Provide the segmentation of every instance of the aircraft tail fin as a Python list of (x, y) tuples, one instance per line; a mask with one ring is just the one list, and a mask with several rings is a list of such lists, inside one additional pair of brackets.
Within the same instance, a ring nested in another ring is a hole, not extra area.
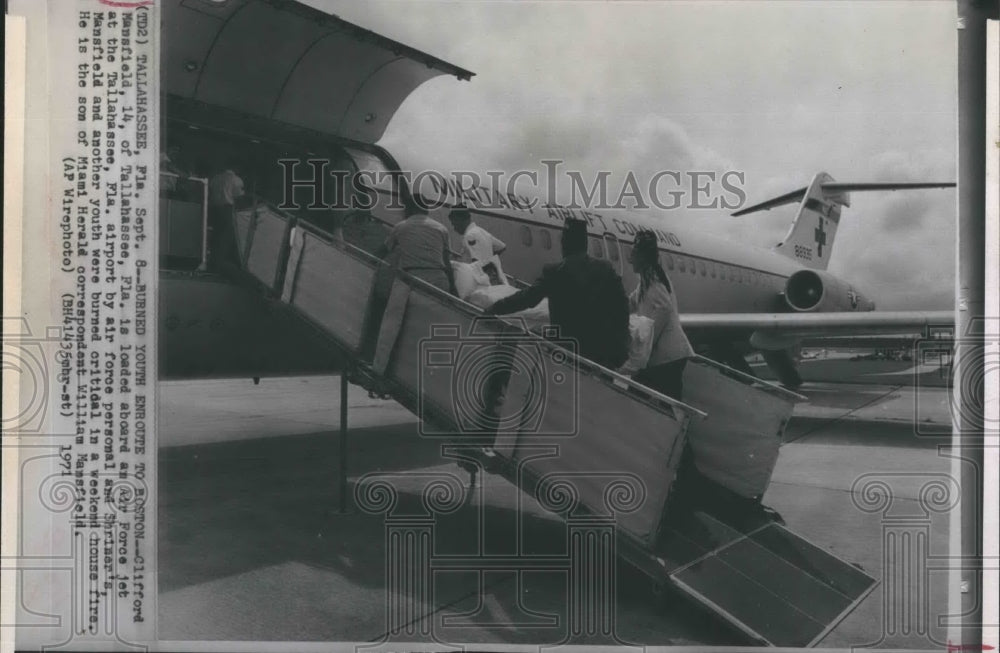
[(789, 230), (782, 241), (776, 245), (775, 250), (807, 267), (822, 270), (827, 268), (840, 219), (842, 207), (850, 206), (849, 192), (856, 191), (914, 189), (955, 187), (954, 182), (900, 182), (878, 183), (838, 183), (827, 173), (819, 172), (808, 186), (734, 212), (735, 217), (795, 202), (799, 202), (799, 210)]
[(815, 176), (803, 194), (797, 214), (785, 237), (774, 249), (810, 268), (823, 270), (827, 268), (841, 215), (841, 208), (849, 205), (849, 196), (846, 192), (828, 193), (823, 189), (823, 184), (834, 180), (824, 171)]

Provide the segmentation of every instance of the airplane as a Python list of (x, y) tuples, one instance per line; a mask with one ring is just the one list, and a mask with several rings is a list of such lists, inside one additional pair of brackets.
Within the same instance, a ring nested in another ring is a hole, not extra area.
[[(308, 176), (308, 159), (328, 161), (330, 170), (388, 175), (366, 187), (375, 205), (363, 213), (315, 203), (315, 187), (296, 186), (297, 218), (322, 226), (340, 224), (359, 243), (378, 243), (388, 227), (404, 217), (397, 198), (416, 191), (408, 187), (395, 158), (377, 143), (397, 109), (412, 91), (430, 78), (445, 74), (468, 82), (474, 73), (300, 3), (235, 0), (225, 3), (184, 1), (163, 3), (163, 108), (166, 143), (181, 150), (193, 177), (201, 180), (233, 161), (256, 199), (278, 206), (283, 200), (286, 169), (278, 159), (297, 161)], [(849, 206), (849, 192), (952, 187), (953, 183), (839, 183), (819, 172), (807, 186), (737, 211), (738, 216), (797, 202), (800, 207), (783, 241), (768, 250), (688, 229), (678, 212), (614, 215), (563, 206), (533, 206), (522, 199), (447, 182), (421, 186), (420, 194), (440, 207), (428, 212), (446, 225), (449, 208), (459, 204), (469, 207), (474, 221), (509, 245), (502, 257), (505, 272), (526, 282), (536, 278), (545, 264), (559, 259), (558, 233), (567, 217), (588, 222), (591, 254), (613, 263), (629, 289), (636, 281), (626, 261), (636, 229), (653, 229), (659, 237), (662, 264), (676, 287), (682, 323), (693, 344), (708, 357), (748, 372), (744, 354), (759, 350), (784, 386), (801, 385), (792, 355), (804, 338), (880, 333), (913, 333), (954, 323), (951, 311), (880, 311), (861, 289), (827, 271), (843, 207)], [(205, 272), (204, 192), (161, 198), (160, 370), (162, 378), (287, 375), (336, 371), (340, 356), (314, 333), (260, 299), (254, 291), (219, 275)], [(460, 238), (452, 232), (452, 250), (461, 251)]]
[[(344, 362), (319, 331), (282, 308), (304, 296), (352, 337), (368, 292), (349, 277), (372, 279), (372, 270), (356, 252), (324, 241), (315, 230), (340, 231), (346, 241), (369, 251), (404, 214), (398, 200), (414, 193), (397, 174), (371, 187), (374, 205), (366, 211), (308, 202), (311, 190), (303, 185), (294, 217), (313, 226), (289, 239), (288, 220), (248, 220), (244, 241), (263, 242), (252, 267), (254, 282), (206, 271), (206, 176), (230, 166), (245, 179), (252, 201), (239, 211), (278, 211), (285, 184), (278, 160), (328, 160), (331, 169), (351, 173), (401, 171), (393, 156), (377, 144), (402, 101), (420, 84), (440, 74), (468, 81), (473, 73), (299, 3), (277, 0), (169, 0), (163, 3), (162, 108), (166, 146), (179, 153), (173, 165), (191, 172), (162, 195), (160, 208), (159, 367), (161, 377), (297, 375), (332, 371)], [(445, 224), (451, 205), (466, 204), (478, 224), (508, 243), (503, 270), (525, 281), (533, 280), (545, 263), (559, 259), (558, 234), (567, 217), (583, 217), (590, 227), (590, 252), (613, 263), (629, 286), (635, 281), (625, 262), (636, 228), (651, 228), (659, 235), (663, 262), (677, 289), (685, 330), (710, 353), (738, 362), (741, 347), (752, 344), (780, 363), (799, 339), (824, 334), (916, 329), (951, 315), (920, 312), (879, 314), (861, 291), (826, 271), (846, 193), (860, 185), (839, 185), (820, 173), (809, 186), (748, 209), (766, 209), (781, 201), (802, 203), (788, 236), (772, 251), (686, 230), (668, 216), (637, 215), (613, 216), (555, 206), (532, 208), (508, 197), (507, 204), (475, 191), (449, 197), (446, 184), (435, 191), (444, 202), (430, 213)], [(567, 401), (576, 385), (563, 384), (553, 410), (577, 437), (567, 439), (579, 460), (603, 464), (610, 449), (624, 453), (622, 471), (641, 470), (644, 487), (667, 487), (681, 463), (683, 448), (670, 446), (669, 466), (648, 454), (651, 440), (664, 444), (675, 431), (699, 442), (720, 442), (710, 437), (751, 434), (740, 447), (712, 446), (721, 474), (751, 488), (739, 495), (759, 502), (770, 480), (785, 425), (799, 394), (695, 364), (708, 390), (691, 407), (597, 373), (587, 376), (589, 402)], [(802, 645), (817, 641), (873, 589), (876, 579), (773, 523), (761, 526), (779, 534), (785, 572), (815, 580), (808, 571), (815, 563), (856, 584), (851, 591), (830, 587), (829, 596), (846, 606), (813, 622), (818, 632), (770, 639), (780, 645)], [(682, 538), (691, 562), (731, 544), (715, 541), (719, 533), (743, 537), (723, 521), (673, 520), (656, 514), (651, 532)], [(675, 584), (709, 596), (745, 587), (743, 571), (749, 568), (757, 579), (774, 574), (756, 558), (703, 586), (686, 576)], [(616, 539), (619, 554), (653, 579), (684, 571), (624, 537)], [(421, 401), (404, 403), (409, 395), (430, 396), (424, 385), (393, 397), (424, 418)], [(627, 433), (635, 442), (607, 437), (629, 410)], [(319, 250), (319, 266), (303, 273), (300, 262)], [(453, 310), (431, 316), (455, 316), (457, 299), (430, 303)], [(800, 621), (795, 618), (754, 614), (767, 623)], [(402, 321), (421, 333), (429, 323), (412, 317)], [(728, 418), (719, 429), (706, 417), (715, 410)], [(443, 377), (437, 374), (434, 389), (450, 399)], [(287, 303), (267, 294), (290, 287)], [(575, 431), (576, 412), (586, 413), (585, 428)], [(738, 615), (728, 615), (729, 623), (754, 623)], [(526, 399), (535, 393), (520, 391), (508, 396)], [(793, 369), (782, 379), (795, 386)], [(331, 269), (348, 271), (333, 279)], [(346, 432), (346, 400), (341, 413)], [(505, 456), (495, 447), (493, 460)]]
[(545, 264), (560, 260), (559, 250), (550, 243), (566, 219), (584, 220), (588, 225), (591, 255), (611, 261), (629, 290), (639, 282), (628, 263), (633, 236), (641, 229), (652, 230), (658, 237), (661, 263), (676, 289), (682, 324), (694, 344), (703, 346), (707, 356), (749, 373), (744, 356), (748, 347), (761, 352), (769, 366), (787, 388), (802, 385), (791, 358), (804, 337), (833, 336), (855, 333), (898, 332), (909, 328), (916, 332), (934, 326), (951, 324), (950, 311), (911, 311), (875, 312), (875, 302), (853, 284), (827, 272), (843, 207), (849, 206), (849, 191), (906, 190), (954, 187), (948, 182), (843, 183), (820, 171), (807, 186), (734, 212), (736, 217), (795, 202), (800, 206), (784, 239), (771, 249), (759, 248), (690, 229), (685, 215), (639, 213), (611, 216), (594, 211), (551, 205), (532, 210), (525, 199), (510, 198), (497, 209), (498, 196), (483, 188), (460, 188), (454, 184), (431, 184), (431, 192), (419, 191), (429, 205), (446, 201), (441, 211), (429, 211), (444, 221), (448, 209), (458, 204), (469, 208), (476, 223), (508, 244), (502, 256), (504, 269), (522, 279), (535, 279)]

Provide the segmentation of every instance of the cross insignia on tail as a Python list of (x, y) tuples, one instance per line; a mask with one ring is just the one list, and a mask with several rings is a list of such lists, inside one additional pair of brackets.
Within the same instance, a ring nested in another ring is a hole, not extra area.
[(826, 243), (826, 232), (824, 229), (824, 222), (822, 216), (818, 220), (818, 225), (814, 232), (814, 237), (817, 244), (817, 252), (819, 257), (823, 257), (823, 247)]

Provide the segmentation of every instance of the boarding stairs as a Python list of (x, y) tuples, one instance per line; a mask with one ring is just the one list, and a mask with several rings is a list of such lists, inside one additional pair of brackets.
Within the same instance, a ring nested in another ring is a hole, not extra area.
[[(576, 355), (555, 342), (524, 330), (515, 320), (484, 317), (480, 309), (404, 273), (393, 272), (371, 254), (262, 202), (234, 214), (242, 278), (328, 337), (353, 362), (348, 374), (399, 402), (420, 417), (422, 435), (455, 444), (456, 457), (500, 475), (534, 497), (552, 488), (555, 481), (572, 483), (574, 514), (611, 517), (616, 535), (615, 553), (660, 584), (691, 598), (760, 644), (798, 647), (815, 645), (877, 585), (873, 578), (755, 510), (769, 484), (785, 429), (799, 395), (698, 356), (685, 367), (684, 402), (676, 401)], [(671, 501), (682, 462), (740, 501), (742, 515)], [(499, 360), (513, 370), (496, 420), (478, 420), (476, 383), (485, 368)], [(384, 329), (372, 363), (360, 358), (372, 288), (381, 283), (390, 286), (385, 318), (396, 328)], [(612, 489), (626, 486), (625, 499)]]

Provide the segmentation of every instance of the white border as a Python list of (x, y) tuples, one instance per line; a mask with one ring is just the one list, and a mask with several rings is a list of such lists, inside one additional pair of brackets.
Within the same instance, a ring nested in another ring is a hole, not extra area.
[[(1000, 344), (995, 338), (986, 341), (984, 400), (985, 448), (984, 455), (984, 490), (986, 494), (983, 507), (983, 561), (982, 584), (984, 592), (982, 609), (983, 643), (992, 646), (995, 651), (1000, 644), (1000, 616), (998, 612), (998, 591), (1000, 587), (1000, 553), (997, 534), (1000, 527), (998, 516), (997, 489), (1000, 485), (1000, 460), (1000, 440), (998, 432), (1000, 424)], [(989, 20), (987, 27), (986, 158), (985, 306), (984, 313), (991, 326), (987, 334), (996, 334), (1000, 325), (1000, 21)]]
[[(4, 287), (2, 316), (17, 316), (21, 314), (22, 237), (25, 122), (25, 88), (27, 44), (27, 25), (24, 17), (7, 15), (5, 19), (4, 179), (3, 234), (4, 243), (3, 268)], [(11, 624), (15, 622), (16, 574), (4, 569), (0, 575), (0, 624)], [(3, 454), (2, 497), (19, 497), (18, 451), (17, 447), (5, 447)], [(16, 550), (18, 531), (17, 503), (12, 500), (2, 501), (2, 522), (5, 526), (0, 534), (0, 550), (8, 551)], [(3, 405), (8, 406), (20, 406), (19, 388), (16, 377), (3, 376)], [(0, 651), (13, 650), (15, 633), (13, 628), (1, 628), (0, 633)]]

